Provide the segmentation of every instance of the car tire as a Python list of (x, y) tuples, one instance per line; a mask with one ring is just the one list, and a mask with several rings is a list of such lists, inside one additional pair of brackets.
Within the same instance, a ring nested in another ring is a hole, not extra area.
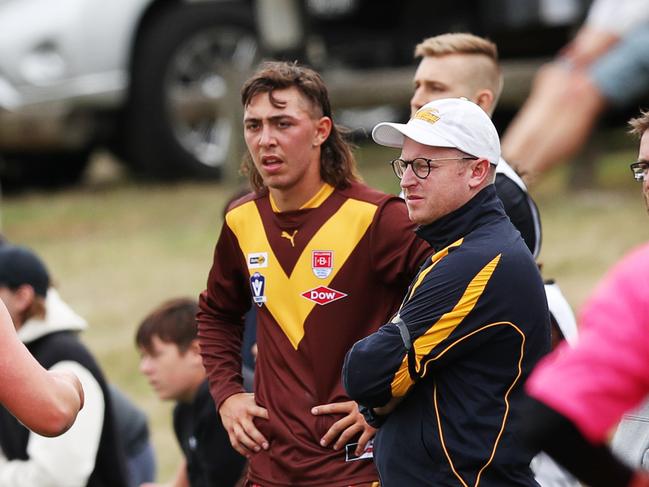
[(237, 167), (241, 156), (241, 110), (238, 99), (239, 86), (259, 60), (258, 46), (250, 14), (243, 6), (217, 2), (199, 4), (175, 4), (163, 8), (146, 21), (136, 45), (132, 68), (132, 80), (125, 120), (122, 126), (123, 156), (136, 173), (151, 179), (176, 179), (180, 178), (217, 179), (225, 172)]
[(90, 151), (84, 150), (71, 152), (2, 154), (0, 158), (0, 173), (3, 189), (6, 193), (13, 193), (29, 188), (57, 189), (79, 182), (89, 162)]

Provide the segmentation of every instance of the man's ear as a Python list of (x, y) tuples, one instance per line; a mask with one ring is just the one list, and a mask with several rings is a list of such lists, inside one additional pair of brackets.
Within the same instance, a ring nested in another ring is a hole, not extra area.
[(474, 162), (471, 168), (471, 172), (469, 182), (469, 187), (473, 189), (484, 186), (485, 181), (491, 177), (491, 165), (487, 159), (482, 158)]
[(14, 291), (14, 295), (16, 311), (22, 315), (25, 311), (29, 309), (34, 301), (36, 296), (34, 289), (31, 285), (27, 284), (23, 284)]
[(200, 354), (201, 349), (200, 348), (199, 340), (196, 338), (197, 339), (193, 339), (190, 345), (187, 350), (187, 352), (197, 357), (197, 359), (201, 361), (201, 365), (202, 363), (202, 358)]
[(316, 133), (314, 139), (313, 146), (316, 147), (320, 146), (326, 141), (330, 134), (332, 129), (333, 123), (330, 117), (322, 116), (316, 123)]
[(475, 96), (475, 103), (479, 106), (488, 114), (492, 114), (494, 110), (494, 104), (495, 98), (494, 94), (491, 90), (487, 89), (482, 89), (477, 92)]

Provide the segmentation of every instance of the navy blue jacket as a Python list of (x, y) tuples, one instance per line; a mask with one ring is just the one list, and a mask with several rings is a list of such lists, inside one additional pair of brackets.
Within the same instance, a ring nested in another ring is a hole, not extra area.
[(349, 397), (368, 408), (384, 406), (393, 396), (403, 399), (377, 432), (374, 447), (375, 461), (383, 487), (400, 486), (471, 486), (492, 487), (537, 485), (529, 468), (532, 453), (522, 448), (516, 436), (525, 381), (535, 364), (550, 348), (549, 316), (542, 280), (532, 255), (506, 215), (492, 184), (459, 209), (431, 224), (416, 230), (436, 251), (424, 264), (413, 281), (397, 315), (375, 333), (357, 342), (347, 354), (343, 370), (343, 382)]

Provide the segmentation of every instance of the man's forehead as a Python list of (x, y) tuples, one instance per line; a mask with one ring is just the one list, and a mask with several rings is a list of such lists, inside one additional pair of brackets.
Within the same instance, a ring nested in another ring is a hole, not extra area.
[[(463, 74), (469, 73), (478, 59), (474, 56), (457, 53), (453, 53), (440, 56), (427, 56), (422, 58), (414, 77), (420, 76), (426, 78), (430, 77), (433, 78), (447, 79), (456, 77)], [(455, 81), (462, 81), (460, 78)]]
[(244, 109), (246, 114), (252, 114), (259, 110), (270, 111), (274, 115), (291, 112), (308, 112), (310, 108), (310, 103), (302, 93), (294, 87), (279, 89), (269, 92), (262, 92), (254, 95)]

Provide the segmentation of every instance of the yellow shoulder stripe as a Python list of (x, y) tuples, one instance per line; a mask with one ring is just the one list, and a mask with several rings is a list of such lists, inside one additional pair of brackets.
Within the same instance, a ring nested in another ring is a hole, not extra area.
[[(427, 332), (414, 341), (415, 365), (417, 373), (421, 371), (421, 361), (440, 343), (450, 336), (457, 327), (472, 310), (481, 296), (501, 257), (500, 253), (493, 260), (483, 267), (471, 281), (458, 302), (452, 310), (443, 315), (429, 328)], [(403, 397), (414, 383), (410, 375), (408, 367), (408, 358), (406, 354), (391, 384), (392, 396)], [(438, 262), (434, 260), (433, 265)], [(422, 376), (426, 373), (424, 369)]]
[(425, 277), (434, 267), (438, 262), (442, 259), (447, 256), (451, 248), (459, 247), (463, 243), (463, 238), (460, 239), (441, 250), (435, 253), (431, 258), (431, 265), (427, 268), (420, 272), (418, 276), (416, 281), (411, 288), (410, 293), (408, 299), (412, 298), (415, 291), (419, 286)]

